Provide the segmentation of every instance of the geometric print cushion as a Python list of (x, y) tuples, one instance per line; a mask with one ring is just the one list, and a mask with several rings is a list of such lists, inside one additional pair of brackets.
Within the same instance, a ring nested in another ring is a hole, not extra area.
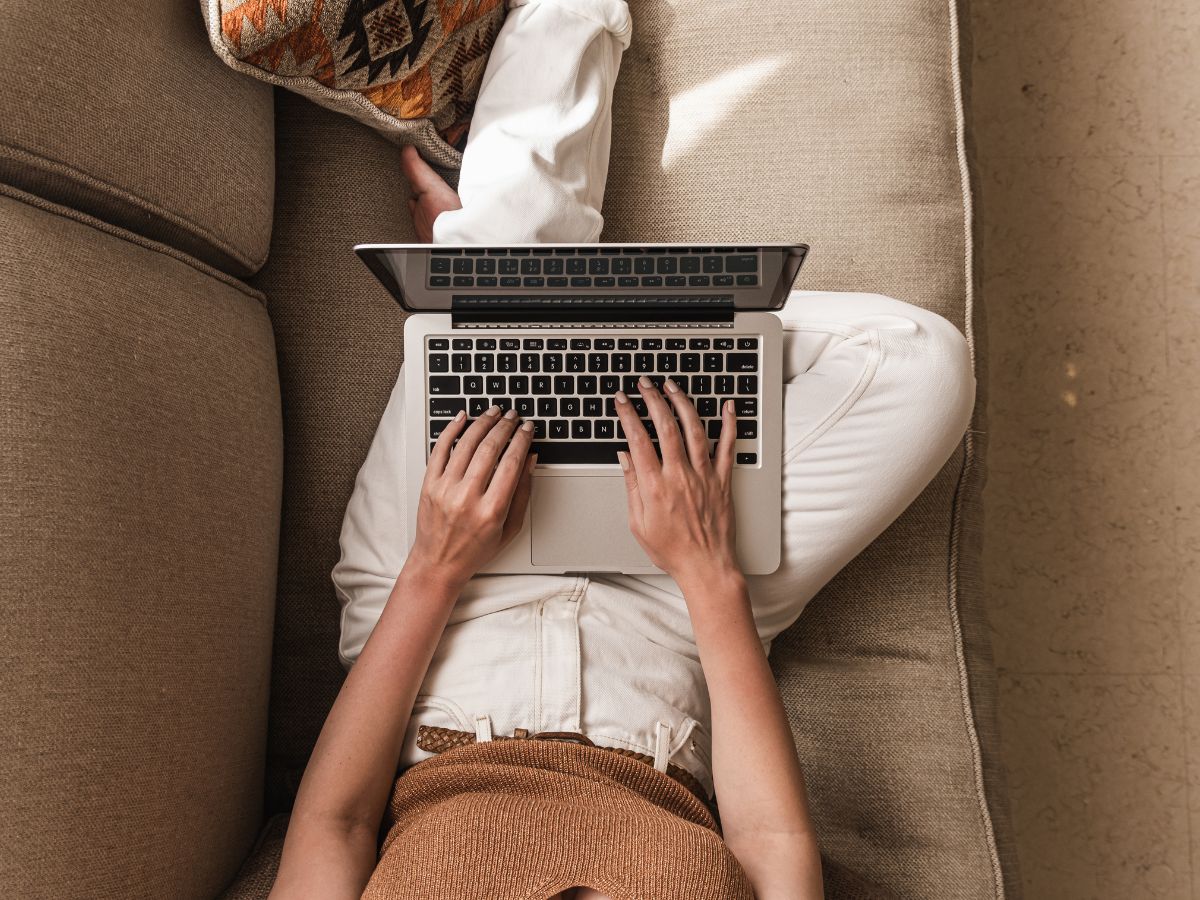
[(398, 142), (415, 144), (429, 162), (447, 169), (459, 168), (472, 113), (489, 53), (506, 14), (504, 0), (200, 0), (212, 46), (221, 59), (236, 70), (305, 95), (320, 104), (358, 119)]

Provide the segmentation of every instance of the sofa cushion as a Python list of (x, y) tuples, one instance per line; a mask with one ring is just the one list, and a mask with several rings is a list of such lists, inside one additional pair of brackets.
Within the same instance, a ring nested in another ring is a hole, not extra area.
[(405, 143), (414, 143), (428, 160), (449, 169), (458, 167), (487, 58), (507, 12), (504, 0), (477, 0), (473, 3), (441, 4), (436, 7), (368, 4), (311, 0), (291, 0), (282, 16), (269, 13), (260, 0), (202, 0), (211, 44), (219, 57), (237, 71), (297, 92), (317, 103), (343, 113)]
[(115, 5), (50, 0), (23, 4), (0, 19), (0, 182), (9, 184), (183, 250), (227, 272), (244, 276), (260, 269), (268, 246), (273, 192), (273, 118), (270, 88), (223, 66), (210, 50), (199, 8), (188, 0), (139, 0)]
[(15, 898), (212, 897), (229, 882), (255, 840), (261, 808), (282, 457), (278, 386), (271, 330), (260, 296), (232, 279), (168, 249), (0, 185), (0, 493), (0, 602), (5, 613), (0, 621), (0, 779), (4, 797), (0, 833), (0, 896)]
[[(634, 39), (623, 60), (614, 103), (612, 163), (605, 205), (605, 240), (807, 240), (814, 248), (797, 287), (880, 291), (937, 311), (968, 332), (983, 383), (980, 305), (975, 301), (970, 198), (958, 66), (964, 51), (960, 8), (943, 0), (902, 0), (882, 6), (870, 0), (759, 7), (747, 18), (741, 4), (675, 4), (633, 0)], [(983, 392), (975, 422), (956, 455), (912, 507), (813, 601), (799, 622), (775, 642), (772, 657), (808, 778), (823, 849), (834, 861), (908, 897), (996, 898), (1015, 895), (1006, 796), (995, 752), (994, 680), (978, 574)], [(402, 317), (383, 290), (356, 268), (347, 248), (353, 241), (412, 240), (397, 160), (375, 137), (307, 104), (279, 102), (279, 212), (271, 260), (258, 283), (270, 294), (279, 343), (288, 451), (271, 731), (271, 759), (278, 809), (285, 807), (342, 676), (336, 666), (337, 604), (330, 581), (342, 513), (399, 366)], [(340, 195), (340, 213), (319, 222), (306, 214)]]

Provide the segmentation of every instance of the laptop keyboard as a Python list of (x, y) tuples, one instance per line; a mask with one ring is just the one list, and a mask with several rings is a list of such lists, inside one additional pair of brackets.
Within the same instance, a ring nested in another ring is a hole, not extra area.
[(517, 248), (432, 250), (429, 257), (428, 288), (469, 288), (565, 288), (576, 289), (757, 287), (759, 283), (759, 254), (757, 248), (717, 247), (644, 248), (626, 247), (598, 248)]
[(760, 451), (760, 382), (761, 336), (688, 330), (688, 336), (617, 336), (573, 330), (570, 337), (547, 337), (545, 331), (535, 335), (493, 336), (430, 336), (426, 344), (429, 446), (460, 410), (475, 419), (494, 404), (505, 410), (512, 408), (534, 424), (534, 448), (541, 464), (617, 464), (616, 451), (628, 448), (616, 414), (614, 393), (624, 390), (657, 446), (657, 435), (637, 382), (645, 374), (660, 388), (669, 376), (692, 398), (712, 446), (721, 432), (720, 404), (733, 398), (737, 415), (736, 465), (757, 465)]

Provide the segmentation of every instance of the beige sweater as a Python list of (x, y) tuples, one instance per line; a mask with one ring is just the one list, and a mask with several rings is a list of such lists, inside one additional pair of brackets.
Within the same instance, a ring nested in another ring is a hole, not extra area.
[(396, 781), (385, 822), (388, 831), (376, 869), (364, 893), (363, 900), (483, 900), (543, 900), (574, 886), (590, 886), (618, 900), (753, 900), (753, 890), (743, 870), (721, 838), (714, 819), (702, 802), (682, 785), (644, 763), (597, 748), (538, 740), (516, 740), (467, 745), (414, 765)]

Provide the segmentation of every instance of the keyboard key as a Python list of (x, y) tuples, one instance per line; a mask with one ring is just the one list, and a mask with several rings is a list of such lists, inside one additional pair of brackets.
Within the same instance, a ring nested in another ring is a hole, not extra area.
[(661, 276), (641, 276), (641, 287), (661, 287), (663, 283), (663, 280)]
[(656, 358), (657, 372), (673, 373), (678, 371), (678, 358), (677, 354), (671, 353), (659, 353)]
[(693, 275), (688, 277), (688, 287), (706, 287), (710, 286), (710, 276), (704, 275)]
[(559, 258), (546, 259), (543, 263), (543, 272), (547, 275), (561, 275), (564, 271), (564, 260)]
[(686, 340), (681, 338), (667, 338), (664, 344), (666, 350), (679, 350), (686, 349)]
[(586, 274), (587, 268), (587, 260), (577, 257), (566, 260), (566, 272), (570, 275), (582, 275)]
[(520, 349), (520, 341), (517, 339), (507, 338), (499, 339), (499, 350), (516, 350)]
[(602, 376), (599, 381), (599, 393), (603, 395), (609, 395), (613, 394), (620, 389), (620, 378), (609, 375), (607, 376)]
[(492, 354), (484, 353), (474, 355), (474, 371), (478, 372), (487, 373), (495, 371), (495, 358)]
[(457, 275), (468, 275), (472, 273), (473, 269), (473, 260), (465, 257), (461, 257), (453, 260), (452, 272)]
[(480, 276), (476, 278), (476, 287), (497, 287), (497, 279), (493, 276)]
[(617, 348), (620, 350), (635, 350), (638, 346), (638, 340), (635, 338), (620, 338), (617, 342)]
[(614, 275), (622, 275), (629, 274), (632, 270), (632, 260), (628, 257), (623, 257), (612, 260), (612, 266), (611, 270)]
[(597, 390), (597, 377), (594, 375), (579, 375), (576, 379), (576, 393), (581, 395), (586, 394), (595, 394)]
[(692, 396), (698, 396), (710, 394), (712, 390), (712, 380), (710, 375), (693, 375), (691, 378), (691, 386), (689, 392)]
[(547, 287), (567, 287), (569, 283), (568, 277), (563, 276), (551, 276), (547, 278)]
[(577, 419), (572, 422), (571, 431), (572, 438), (577, 439), (591, 439), (592, 433), (591, 422), (587, 419)]
[(474, 286), (474, 278), (471, 276), (456, 276), (453, 277), (452, 283), (454, 287), (470, 287)]
[(510, 258), (506, 258), (498, 260), (498, 270), (501, 275), (515, 275), (519, 273), (519, 260)]
[(452, 349), (457, 351), (462, 350), (471, 350), (473, 347), (473, 343), (471, 339), (458, 338), (452, 341)]
[(562, 354), (558, 353), (547, 353), (542, 358), (542, 365), (543, 371), (551, 373), (562, 372), (564, 368), (564, 358)]
[(569, 417), (576, 417), (580, 415), (581, 407), (581, 400), (577, 397), (559, 397), (559, 415)]
[(737, 349), (742, 350), (753, 350), (758, 348), (758, 337), (742, 337), (737, 339)]
[(617, 279), (617, 285), (620, 287), (637, 287), (639, 283), (637, 276), (619, 276)]
[(497, 347), (497, 343), (496, 339), (490, 338), (479, 338), (476, 343), (476, 349), (482, 351), (494, 351)]
[(632, 356), (627, 353), (617, 353), (612, 355), (610, 359), (612, 371), (617, 372), (629, 372), (632, 368)]
[(755, 286), (758, 282), (758, 277), (754, 274), (740, 274), (736, 276), (736, 282), (738, 286)]
[(496, 271), (496, 259), (485, 258), (477, 260), (475, 264), (475, 270), (477, 274), (488, 275), (493, 275)]
[(737, 377), (737, 393), (742, 394), (757, 394), (758, 390), (758, 377), (755, 375), (741, 375)]
[(752, 397), (750, 398), (739, 398), (734, 401), (736, 414), (740, 417), (757, 417), (757, 398)]
[(531, 392), (536, 395), (550, 394), (552, 391), (552, 381), (550, 376), (544, 375), (534, 375), (531, 379)]
[(532, 451), (537, 454), (539, 464), (618, 465), (616, 454), (618, 450), (627, 450), (629, 446), (623, 441), (593, 441), (589, 442), (549, 440), (533, 444)]
[(492, 404), (500, 408), (501, 413), (506, 412), (512, 407), (512, 401), (506, 397), (492, 397)]
[(449, 355), (442, 353), (429, 354), (428, 361), (428, 372), (439, 373), (449, 372)]
[(520, 371), (528, 373), (535, 373), (540, 371), (541, 355), (536, 353), (522, 353), (520, 356), (519, 365)]
[(522, 395), (529, 393), (529, 377), (526, 375), (513, 375), (508, 378), (508, 393), (514, 395)]
[(670, 276), (666, 276), (665, 281), (667, 287), (679, 287), (686, 286), (687, 280), (687, 276), (679, 275), (672, 275)]
[(489, 399), (485, 397), (473, 397), (469, 399), (468, 408), (468, 415), (473, 418), (477, 418), (485, 414), (490, 405)]
[(534, 440), (544, 440), (546, 436), (546, 422), (539, 419), (534, 421)]
[(449, 341), (444, 338), (431, 338), (429, 341), (429, 351), (444, 351), (449, 349)]
[(701, 261), (698, 256), (687, 256), (680, 259), (679, 264), (679, 272), (687, 274), (699, 273)]
[(752, 419), (739, 419), (737, 422), (737, 431), (736, 435), (738, 439), (752, 439), (757, 437), (757, 421)]
[(472, 355), (468, 353), (454, 353), (451, 358), (451, 368), (453, 372), (472, 372)]
[(528, 351), (535, 350), (541, 351), (545, 345), (543, 339), (535, 339), (525, 338), (522, 343), (523, 349)]
[(725, 256), (725, 271), (733, 273), (746, 272), (752, 272), (756, 271), (758, 262), (756, 253)]
[(758, 355), (755, 353), (730, 353), (726, 355), (725, 367), (727, 371), (735, 373), (744, 372), (754, 372), (758, 370)]
[(442, 419), (438, 420), (432, 420), (431, 419), (429, 437), (435, 439), (440, 436), (442, 432), (449, 423), (449, 420)]
[(588, 260), (588, 273), (594, 275), (607, 275), (609, 272), (609, 260), (602, 257), (597, 257)]
[(583, 415), (587, 417), (596, 418), (600, 417), (603, 413), (603, 403), (601, 397), (592, 396), (586, 397), (583, 401)]
[(539, 288), (545, 286), (545, 281), (543, 277), (539, 276), (527, 276), (522, 279), (522, 285), (525, 287), (530, 287)]
[(465, 375), (463, 378), (463, 393), (469, 395), (478, 395), (484, 393), (484, 380), (482, 375)]
[(664, 256), (657, 259), (656, 268), (656, 272), (661, 275), (673, 274), (677, 272), (678, 266), (678, 262), (674, 257), (668, 256)]
[(639, 275), (647, 275), (653, 273), (654, 269), (654, 259), (647, 257), (640, 257), (634, 260), (634, 272)]
[(489, 394), (501, 394), (506, 393), (506, 380), (503, 376), (497, 375), (491, 375), (486, 378), (486, 389)]
[(451, 284), (451, 280), (450, 276), (440, 275), (435, 276), (430, 276), (429, 283), (430, 287), (449, 287)]
[(500, 287), (521, 287), (521, 281), (520, 277), (514, 276), (505, 276), (500, 278)]
[(570, 350), (590, 350), (592, 346), (591, 338), (576, 338), (570, 340)]
[[(563, 419), (553, 419), (548, 422), (548, 437), (552, 440), (566, 440), (569, 436), (569, 423)], [(551, 461), (544, 458), (542, 453), (535, 448), (534, 452), (538, 452), (539, 456), (539, 461), (543, 463)]]
[(537, 415), (541, 418), (547, 419), (556, 417), (558, 414), (558, 408), (557, 399), (553, 397), (542, 397), (537, 400)]
[(708, 438), (711, 440), (719, 439), (722, 426), (722, 420), (718, 419), (713, 419), (708, 422), (707, 429)]
[(535, 402), (533, 397), (519, 397), (514, 402), (514, 407), (519, 415), (526, 418), (534, 416), (534, 408)]
[(648, 373), (654, 371), (654, 354), (650, 353), (638, 353), (633, 355), (633, 371), (641, 373)]
[(703, 368), (705, 372), (720, 372), (724, 370), (723, 354), (717, 353), (705, 353), (703, 356)]
[(554, 378), (554, 393), (560, 396), (572, 394), (575, 392), (575, 380), (573, 375), (561, 375)]
[(719, 256), (708, 255), (702, 258), (702, 270), (704, 273), (711, 274), (721, 273), (723, 270), (723, 259)]
[(614, 434), (614, 424), (611, 420), (605, 419), (599, 419), (593, 423), (594, 435), (595, 439), (604, 440), (613, 438)]
[(429, 401), (429, 414), (430, 418), (452, 419), (457, 413), (466, 411), (466, 400), (461, 397), (432, 397)]
[(680, 372), (699, 372), (701, 364), (701, 356), (697, 353), (685, 353), (680, 355)]
[(570, 278), (570, 286), (576, 288), (589, 288), (592, 284), (592, 278), (585, 276), (575, 276)]
[(608, 354), (602, 353), (593, 353), (588, 354), (587, 369), (590, 372), (607, 372), (609, 367), (609, 358)]
[(449, 258), (441, 256), (434, 256), (430, 258), (430, 272), (438, 274), (447, 274), (451, 272), (451, 263)]
[[(718, 395), (728, 395), (734, 393), (735, 383), (734, 376), (728, 375), (714, 376), (714, 393)], [(755, 377), (753, 376), (742, 376), (745, 377)]]
[(707, 350), (710, 348), (711, 342), (709, 338), (693, 338), (689, 340), (688, 345), (689, 349), (694, 350)]
[(557, 350), (566, 350), (568, 345), (566, 339), (556, 338), (556, 339), (547, 339), (547, 349), (552, 351)]
[(594, 286), (598, 288), (611, 288), (615, 286), (615, 279), (610, 276), (596, 276), (594, 279)]
[(735, 462), (740, 465), (757, 465), (757, 453), (751, 452), (747, 452), (745, 453), (737, 453), (735, 457)]
[(496, 356), (497, 370), (501, 372), (510, 373), (518, 371), (517, 355), (512, 353), (501, 353)]
[(732, 286), (734, 283), (734, 279), (732, 275), (723, 274), (712, 276), (712, 284), (719, 287)]
[(611, 338), (597, 338), (594, 342), (594, 349), (609, 351), (615, 349), (615, 341)]
[(703, 417), (713, 417), (718, 415), (718, 406), (716, 398), (710, 396), (708, 397), (700, 397), (695, 402), (697, 414)]
[(586, 371), (586, 355), (582, 353), (568, 353), (566, 357), (566, 371), (576, 373)]
[(537, 258), (532, 257), (520, 260), (520, 271), (522, 275), (537, 275), (541, 274), (541, 265), (542, 261)]
[(662, 339), (654, 338), (643, 338), (641, 345), (643, 350), (657, 350), (662, 349), (663, 345)]
[(428, 383), (429, 387), (429, 393), (432, 395), (441, 395), (450, 394), (457, 395), (461, 393), (461, 380), (459, 376), (453, 375), (435, 375), (429, 377)]

